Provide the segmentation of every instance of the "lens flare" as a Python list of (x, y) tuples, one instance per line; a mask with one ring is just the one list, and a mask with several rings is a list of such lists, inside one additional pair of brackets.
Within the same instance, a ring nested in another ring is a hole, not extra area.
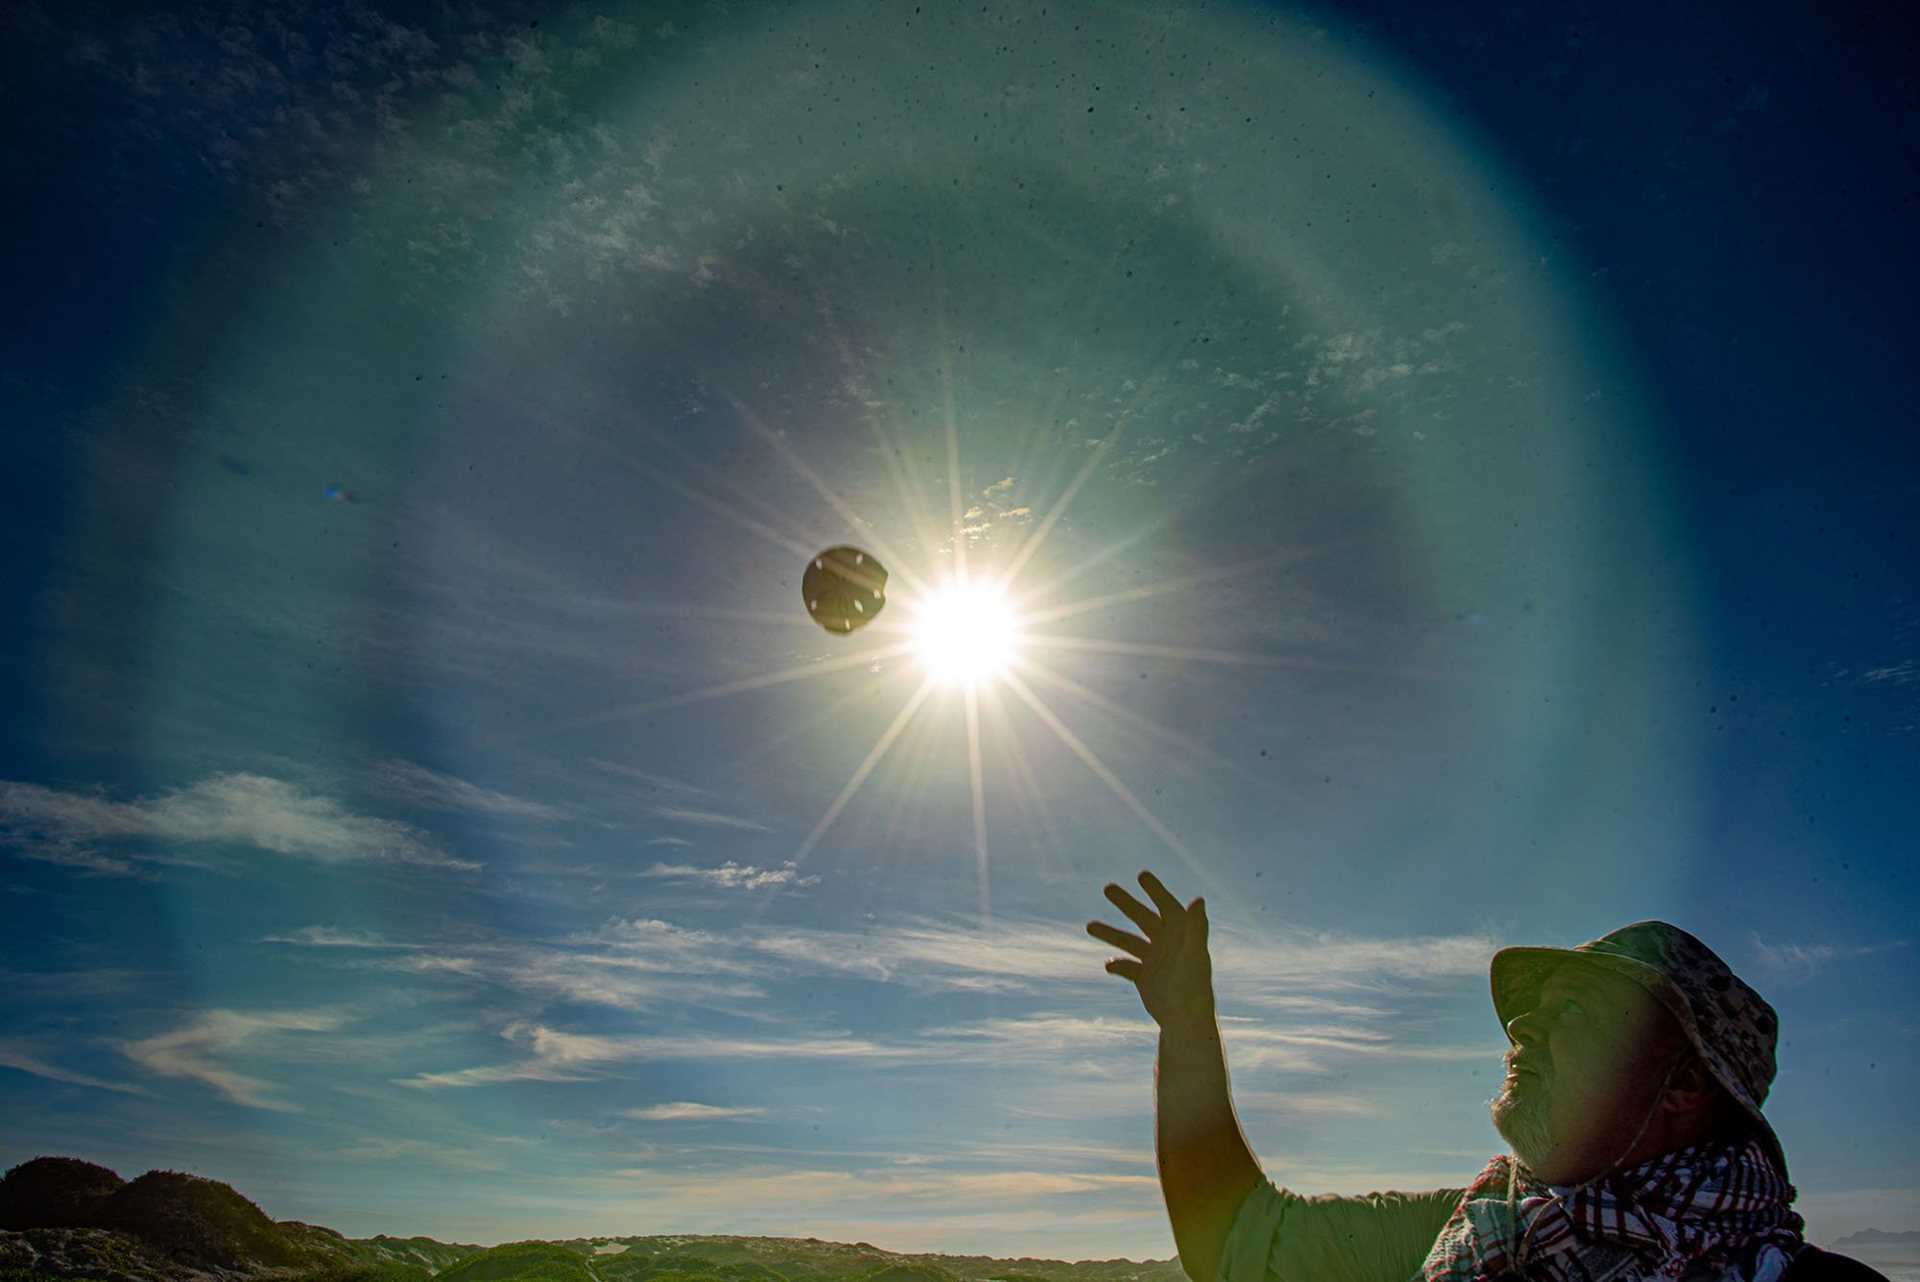
[(932, 679), (945, 685), (974, 686), (1000, 675), (1015, 658), (1019, 629), (1010, 601), (999, 585), (984, 583), (955, 583), (936, 589), (921, 605), (914, 626), (916, 651)]

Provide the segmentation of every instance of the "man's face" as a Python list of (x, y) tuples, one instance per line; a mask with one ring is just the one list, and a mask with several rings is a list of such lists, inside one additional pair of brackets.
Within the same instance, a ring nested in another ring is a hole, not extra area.
[(1637, 985), (1604, 971), (1572, 963), (1553, 971), (1541, 988), (1537, 1005), (1509, 1022), (1508, 1075), (1490, 1106), (1493, 1123), (1515, 1154), (1539, 1178), (1551, 1184), (1577, 1183), (1610, 1168), (1633, 1145), (1659, 1093), (1661, 1081), (1681, 1043), (1673, 1018)]

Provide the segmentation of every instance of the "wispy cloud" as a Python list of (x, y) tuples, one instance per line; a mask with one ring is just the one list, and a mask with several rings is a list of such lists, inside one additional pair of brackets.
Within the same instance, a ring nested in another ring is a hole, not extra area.
[(587, 763), (599, 769), (645, 785), (654, 789), (684, 793), (695, 796), (709, 797), (714, 795), (707, 790), (685, 782), (600, 758), (587, 758)]
[[(144, 841), (212, 846), (238, 845), (279, 855), (328, 863), (379, 861), (470, 870), (480, 865), (448, 856), (429, 835), (405, 823), (357, 814), (333, 800), (284, 781), (255, 774), (225, 773), (152, 798), (116, 802), (99, 793), (65, 792), (25, 782), (0, 782), (0, 843), (27, 854), (54, 846), (82, 856), (100, 844)], [(117, 846), (111, 859), (139, 858)]]
[(774, 831), (769, 826), (756, 820), (707, 810), (673, 806), (658, 806), (648, 808), (648, 814), (682, 824), (763, 833)]
[(428, 809), (460, 811), (494, 817), (553, 821), (569, 817), (562, 808), (486, 789), (467, 781), (408, 761), (394, 759), (379, 763), (370, 770), (370, 780), (378, 792), (391, 798)]
[(1789, 983), (1808, 980), (1835, 962), (1909, 948), (1911, 940), (1898, 940), (1871, 944), (1801, 943), (1770, 944), (1756, 932), (1751, 932), (1750, 942), (1754, 955), (1761, 966)]
[(340, 1011), (324, 1009), (252, 1012), (219, 1009), (206, 1011), (170, 1032), (122, 1044), (122, 1053), (154, 1074), (200, 1081), (233, 1102), (247, 1107), (278, 1111), (298, 1111), (298, 1106), (280, 1097), (272, 1083), (230, 1068), (223, 1060), (257, 1049), (262, 1043), (287, 1033), (334, 1031), (350, 1020)]
[[(673, 1037), (572, 1033), (527, 1020), (503, 1028), (502, 1037), (529, 1053), (512, 1063), (421, 1073), (399, 1080), (399, 1084), (423, 1089), (473, 1087), (520, 1080), (579, 1081), (592, 1079), (616, 1064), (647, 1061), (844, 1060), (874, 1065), (1057, 1064), (1077, 1058), (1098, 1077), (1123, 1061), (1148, 1059), (1158, 1033), (1146, 1019), (1107, 1019), (1059, 1013), (926, 1028), (898, 1041), (879, 1041), (837, 1032), (782, 1038), (749, 1038), (699, 1033)], [(1497, 1059), (1498, 1049), (1485, 1046), (1428, 1046), (1396, 1041), (1385, 1031), (1350, 1026), (1262, 1027), (1227, 1021), (1222, 1030), (1237, 1067), (1300, 1073), (1327, 1073), (1327, 1058), (1342, 1055), (1420, 1059)], [(1325, 1111), (1337, 1110), (1336, 1096), (1320, 1096)], [(1125, 1083), (1129, 1100), (1137, 1095), (1137, 1084)]]
[(1288, 930), (1254, 939), (1232, 932), (1223, 934), (1216, 952), (1222, 972), (1261, 976), (1261, 983), (1282, 986), (1326, 987), (1329, 982), (1390, 979), (1421, 980), (1483, 975), (1498, 941), (1480, 934), (1387, 938), (1367, 938), (1322, 931)]
[(115, 1092), (140, 1095), (149, 1093), (137, 1085), (104, 1079), (65, 1068), (46, 1059), (36, 1046), (18, 1041), (0, 1042), (0, 1068), (9, 1068), (51, 1080)]
[(792, 860), (777, 868), (762, 868), (751, 865), (742, 865), (730, 860), (715, 867), (698, 867), (693, 865), (656, 863), (642, 873), (645, 877), (697, 882), (724, 889), (756, 890), (787, 886), (798, 887), (816, 885), (820, 879), (816, 876), (801, 876)]
[[(766, 995), (754, 980), (768, 969), (742, 956), (732, 938), (653, 919), (638, 918), (611, 922), (598, 929), (558, 940), (464, 939), (455, 942), (401, 941), (362, 931), (315, 925), (263, 938), (262, 942), (339, 951), (356, 967), (412, 975), (488, 983), (540, 997), (628, 1010), (654, 1009), (675, 1004), (692, 1004), (710, 1008), (749, 1003)], [(372, 956), (384, 949), (399, 955)]]
[(1107, 951), (1082, 933), (1077, 923), (1001, 920), (989, 928), (923, 919), (911, 919), (882, 929), (863, 932), (797, 929), (767, 930), (744, 942), (755, 952), (778, 959), (784, 964), (924, 987), (977, 991), (984, 987), (1011, 989), (1053, 982), (1113, 982), (1100, 968)]
[(522, 1021), (506, 1026), (501, 1036), (529, 1051), (529, 1058), (509, 1064), (481, 1066), (441, 1072), (424, 1072), (396, 1080), (399, 1085), (423, 1089), (476, 1087), (510, 1081), (578, 1081), (591, 1079), (610, 1066), (623, 1063), (704, 1060), (735, 1062), (746, 1060), (859, 1060), (877, 1063), (906, 1061), (929, 1053), (925, 1049), (902, 1045), (890, 1045), (841, 1034), (794, 1038), (752, 1038), (694, 1034), (685, 1036), (605, 1035), (576, 1034)]
[[(1143, 1018), (1110, 1019), (1057, 1013), (1049, 1013), (925, 1029), (922, 1036), (947, 1043), (942, 1055), (953, 1063), (981, 1056), (999, 1062), (1055, 1063), (1065, 1056), (1085, 1055), (1104, 1058), (1119, 1054), (1146, 1055), (1158, 1035), (1154, 1025)], [(1327, 1057), (1347, 1055), (1418, 1060), (1455, 1060), (1498, 1059), (1499, 1049), (1491, 1045), (1433, 1046), (1395, 1039), (1388, 1031), (1359, 1024), (1273, 1026), (1243, 1018), (1226, 1017), (1221, 1020), (1221, 1032), (1237, 1067), (1301, 1073), (1325, 1073)]]
[(351, 1144), (314, 1155), (357, 1165), (396, 1163), (435, 1166), (464, 1171), (493, 1171), (502, 1169), (507, 1164), (502, 1156), (467, 1148), (454, 1147), (437, 1138), (432, 1140), (410, 1139), (381, 1135), (364, 1135)]
[(655, 1195), (685, 1202), (791, 1206), (823, 1205), (841, 1208), (865, 1202), (891, 1211), (903, 1203), (986, 1208), (1000, 1203), (1012, 1208), (1038, 1200), (1129, 1192), (1145, 1197), (1157, 1194), (1158, 1182), (1153, 1175), (1021, 1170), (991, 1171), (942, 1171), (898, 1166), (857, 1171), (748, 1168), (710, 1174), (656, 1168), (626, 1168), (615, 1172), (622, 1180), (648, 1190), (650, 1205)]
[(655, 1121), (698, 1121), (733, 1120), (764, 1116), (768, 1110), (762, 1107), (718, 1106), (692, 1102), (672, 1102), (647, 1107), (622, 1110), (622, 1116), (638, 1120)]
[[(784, 928), (707, 930), (636, 916), (553, 940), (395, 941), (371, 932), (315, 925), (269, 937), (273, 943), (369, 953), (385, 948), (406, 953), (364, 963), (397, 972), (479, 980), (538, 995), (634, 1011), (681, 1002), (745, 1004), (761, 1001), (778, 983), (804, 973), (834, 975), (937, 992), (1056, 993), (1060, 986), (1111, 986), (1100, 964), (1109, 951), (1086, 936), (1077, 923), (1001, 919), (989, 927), (919, 918), (863, 930)], [(1491, 944), (1480, 939), (1348, 940), (1294, 946), (1228, 945), (1238, 973), (1258, 977), (1230, 983), (1235, 1004), (1319, 1021), (1287, 1025), (1247, 1052), (1259, 1064), (1312, 1071), (1310, 1050), (1379, 1055), (1383, 1039), (1368, 1027), (1390, 1013), (1384, 993), (1412, 982), (1482, 975)], [(765, 874), (793, 871), (730, 864), (711, 869), (662, 865), (661, 877), (698, 877), (704, 884), (752, 889)], [(1048, 1028), (1034, 1016), (1023, 1032), (1043, 1046), (1056, 1033), (1086, 1041), (1099, 1023)], [(1395, 1054), (1433, 1059), (1474, 1058), (1485, 1047), (1406, 1047)], [(1313, 988), (1359, 988), (1378, 995), (1370, 1002), (1318, 995)], [(1012, 1033), (975, 1029), (966, 1037), (1008, 1040)], [(1303, 957), (1325, 955), (1326, 969), (1308, 969)], [(1255, 1041), (1255, 1034), (1229, 1022), (1229, 1035)]]
[(422, 947), (417, 944), (392, 941), (372, 932), (343, 930), (313, 924), (284, 934), (262, 936), (255, 942), (288, 944), (305, 947), (357, 949), (412, 949)]
[(1920, 660), (1910, 659), (1898, 663), (1869, 669), (1861, 673), (1860, 680), (1864, 682), (1877, 683), (1888, 683), (1901, 686), (1920, 685)]
[(1235, 1092), (1235, 1102), (1243, 1112), (1311, 1116), (1377, 1116), (1383, 1111), (1375, 1100), (1350, 1094), (1305, 1092), (1243, 1091)]

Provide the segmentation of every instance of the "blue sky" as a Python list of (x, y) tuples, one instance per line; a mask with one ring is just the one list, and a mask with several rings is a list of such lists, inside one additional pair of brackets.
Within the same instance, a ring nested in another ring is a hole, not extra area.
[[(1781, 1071), (1770, 1105), (1815, 1235), (1919, 1227), (1912, 847), (1920, 672), (1910, 334), (1912, 176), (1899, 168), (1906, 40), (1890, 19), (1749, 21), (1744, 7), (1436, 17), (1391, 6), (945, 9), (835, 4), (149, 12), (131, 22), (56, 5), (10, 9), (5, 479), (0, 995), (0, 1161), (53, 1152), (225, 1178), (281, 1218), (472, 1241), (626, 1231), (802, 1234), (914, 1249), (1083, 1257), (1171, 1255), (1151, 1162), (1151, 1026), (1080, 927), (1141, 866), (1210, 901), (1235, 1098), (1268, 1173), (1302, 1193), (1459, 1184), (1499, 1147), (1485, 1116), (1501, 1049), (1484, 970), (1502, 943), (1572, 943), (1649, 916), (1698, 933), (1781, 1010)], [(1010, 572), (1028, 622), (1016, 669), (967, 697), (926, 680), (903, 624), (963, 559), (980, 576)], [(815, 629), (798, 599), (808, 555), (850, 541), (892, 569), (889, 613), (850, 639)]]

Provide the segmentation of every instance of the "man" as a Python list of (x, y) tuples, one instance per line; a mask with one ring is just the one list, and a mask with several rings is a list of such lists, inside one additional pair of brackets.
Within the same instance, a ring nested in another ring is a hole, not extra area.
[[(1139, 874), (1147, 904), (1112, 883), (1105, 895), (1141, 932), (1136, 934), (1096, 921), (1087, 930), (1122, 951), (1105, 969), (1132, 982), (1161, 1031), (1156, 1076), (1156, 1149), (1161, 1182), (1183, 1268), (1197, 1282), (1483, 1282), (1510, 1273), (1533, 1282), (1779, 1282), (1804, 1246), (1782, 1149), (1760, 1109), (1774, 1075), (1777, 1020), (1773, 1010), (1698, 939), (1664, 922), (1641, 922), (1574, 948), (1504, 948), (1494, 954), (1490, 975), (1494, 1006), (1511, 1044), (1491, 1120), (1513, 1152), (1496, 1158), (1467, 1187), (1412, 1194), (1301, 1198), (1266, 1181), (1235, 1119), (1215, 1012), (1204, 900), (1182, 905), (1151, 872)], [(1880, 1275), (1845, 1258), (1808, 1250), (1792, 1282), (1811, 1282), (1817, 1256), (1822, 1278), (1871, 1279)]]

